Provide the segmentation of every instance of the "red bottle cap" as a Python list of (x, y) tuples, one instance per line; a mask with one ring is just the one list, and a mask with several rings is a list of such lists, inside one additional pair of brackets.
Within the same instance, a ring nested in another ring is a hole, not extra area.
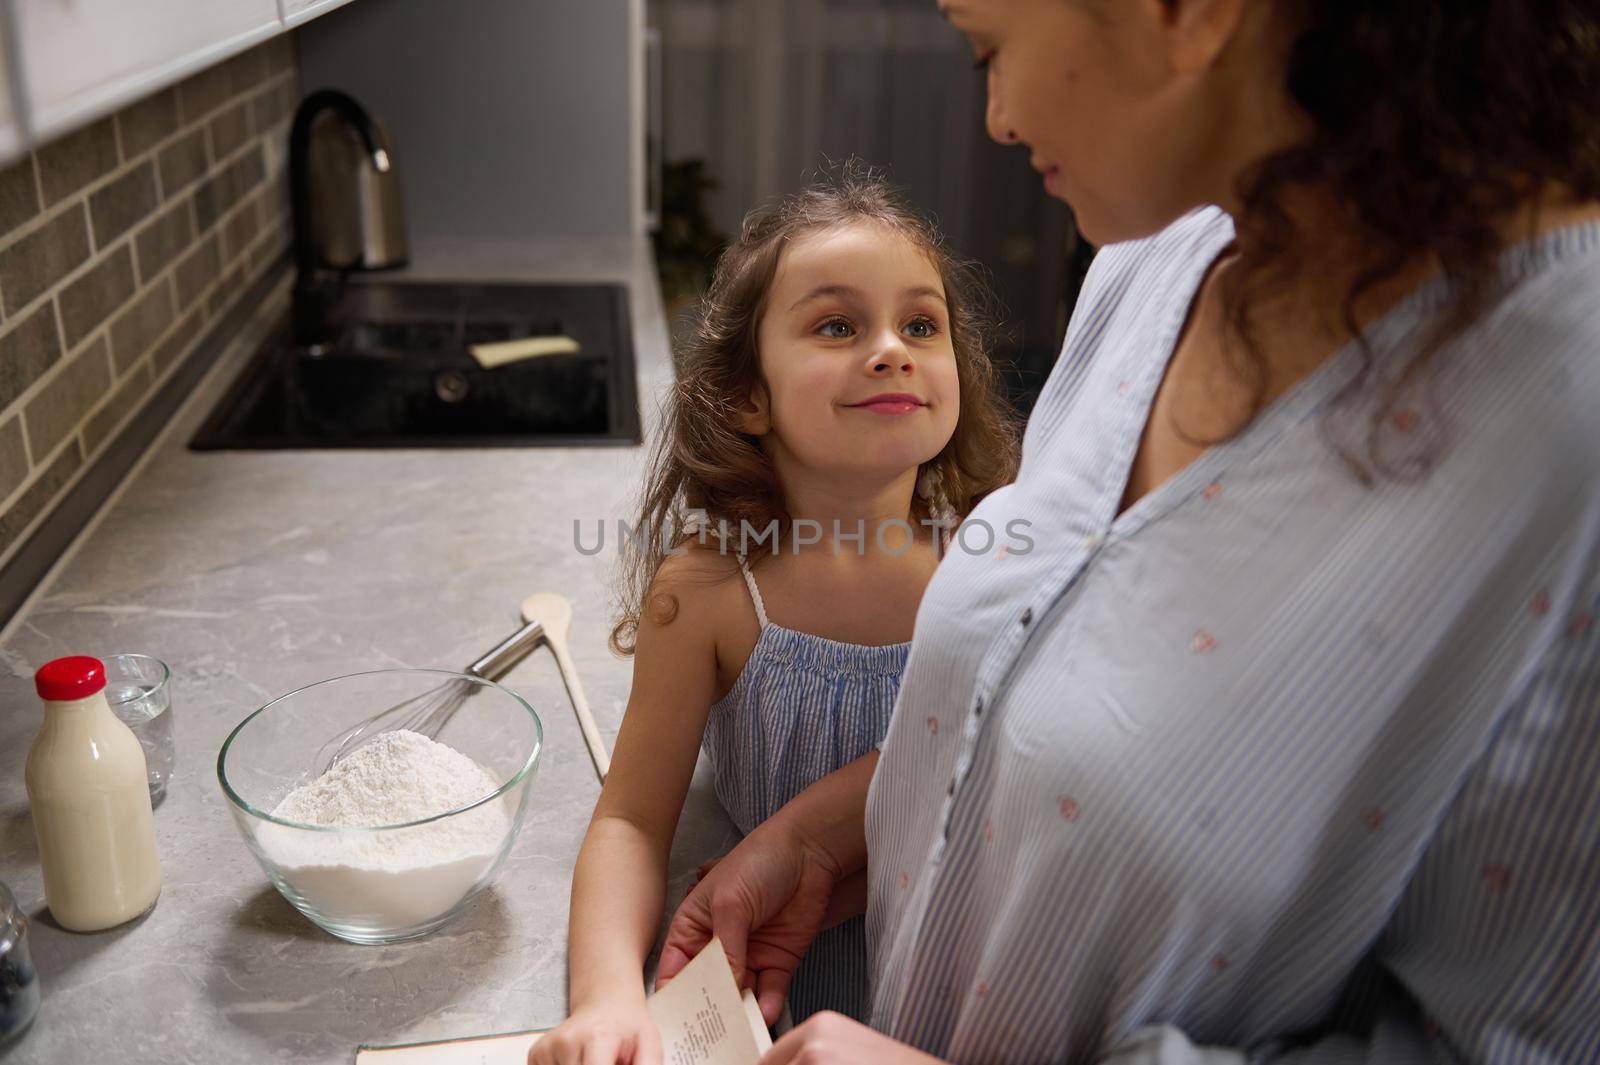
[(88, 656), (68, 656), (48, 662), (37, 671), (35, 679), (37, 693), (42, 699), (52, 701), (68, 701), (86, 698), (103, 690), (106, 686), (104, 665), (99, 659)]

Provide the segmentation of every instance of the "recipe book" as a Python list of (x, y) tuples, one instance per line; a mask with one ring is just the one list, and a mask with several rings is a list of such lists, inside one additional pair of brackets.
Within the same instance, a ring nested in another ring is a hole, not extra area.
[[(661, 1032), (663, 1065), (755, 1065), (772, 1044), (752, 991), (739, 989), (719, 940), (715, 938), (665, 987), (649, 997), (646, 1006)], [(355, 1065), (524, 1065), (529, 1049), (544, 1033), (531, 1031), (393, 1046), (362, 1045), (356, 1049)]]

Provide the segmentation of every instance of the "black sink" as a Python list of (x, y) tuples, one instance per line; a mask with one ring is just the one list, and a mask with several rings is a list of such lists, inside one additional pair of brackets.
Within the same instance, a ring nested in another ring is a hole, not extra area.
[[(404, 283), (352, 283), (328, 317), (323, 345), (296, 346), (288, 321), (257, 352), (191, 442), (196, 450), (290, 448), (629, 445), (641, 441), (626, 291), (619, 285), (528, 285)], [(540, 336), (568, 336), (578, 343), (578, 353), (543, 355), (484, 370), (467, 350), (473, 344)]]

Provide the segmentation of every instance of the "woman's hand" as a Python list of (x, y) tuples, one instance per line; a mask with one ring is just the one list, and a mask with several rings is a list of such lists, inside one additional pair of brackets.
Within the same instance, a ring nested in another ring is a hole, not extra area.
[[(867, 878), (865, 869), (843, 878), (837, 883), (830, 897), (828, 907), (819, 930), (827, 930), (865, 912), (867, 899)], [(716, 857), (704, 862), (695, 870), (695, 881), (697, 885), (722, 858)]]
[(528, 1065), (661, 1065), (662, 1055), (659, 1030), (646, 1008), (643, 995), (621, 1000), (597, 1003), (581, 1008), (559, 1026), (540, 1037), (529, 1050)]
[(939, 1061), (838, 1013), (823, 1012), (814, 1015), (779, 1039), (763, 1058), (761, 1065), (931, 1065)]
[(702, 878), (683, 901), (670, 922), (657, 973), (658, 988), (675, 976), (714, 936), (719, 937), (741, 987), (754, 987), (762, 1015), (770, 1025), (778, 1019), (797, 963), (825, 923), (848, 915), (837, 902), (849, 897), (851, 910), (860, 913), (865, 897), (861, 890), (834, 893), (839, 881), (866, 869), (864, 824), (865, 800), (879, 755), (875, 750), (810, 785), (770, 818), (759, 825), (727, 856), (701, 867)]
[(771, 827), (770, 821), (757, 828), (731, 852), (713, 864), (680, 905), (669, 926), (657, 972), (657, 988), (669, 981), (715, 936), (719, 937), (740, 986), (754, 988), (764, 1017), (770, 1025), (778, 1020), (796, 966), (822, 926), (840, 870), (826, 855), (797, 837)]

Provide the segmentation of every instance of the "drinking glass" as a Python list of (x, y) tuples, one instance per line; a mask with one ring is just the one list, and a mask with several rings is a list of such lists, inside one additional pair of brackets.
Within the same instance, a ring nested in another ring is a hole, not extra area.
[(145, 654), (121, 653), (103, 658), (107, 684), (105, 693), (112, 710), (138, 737), (145, 753), (149, 788), (152, 804), (158, 804), (163, 797), (173, 769), (175, 745), (170, 696), (170, 670), (163, 661)]

